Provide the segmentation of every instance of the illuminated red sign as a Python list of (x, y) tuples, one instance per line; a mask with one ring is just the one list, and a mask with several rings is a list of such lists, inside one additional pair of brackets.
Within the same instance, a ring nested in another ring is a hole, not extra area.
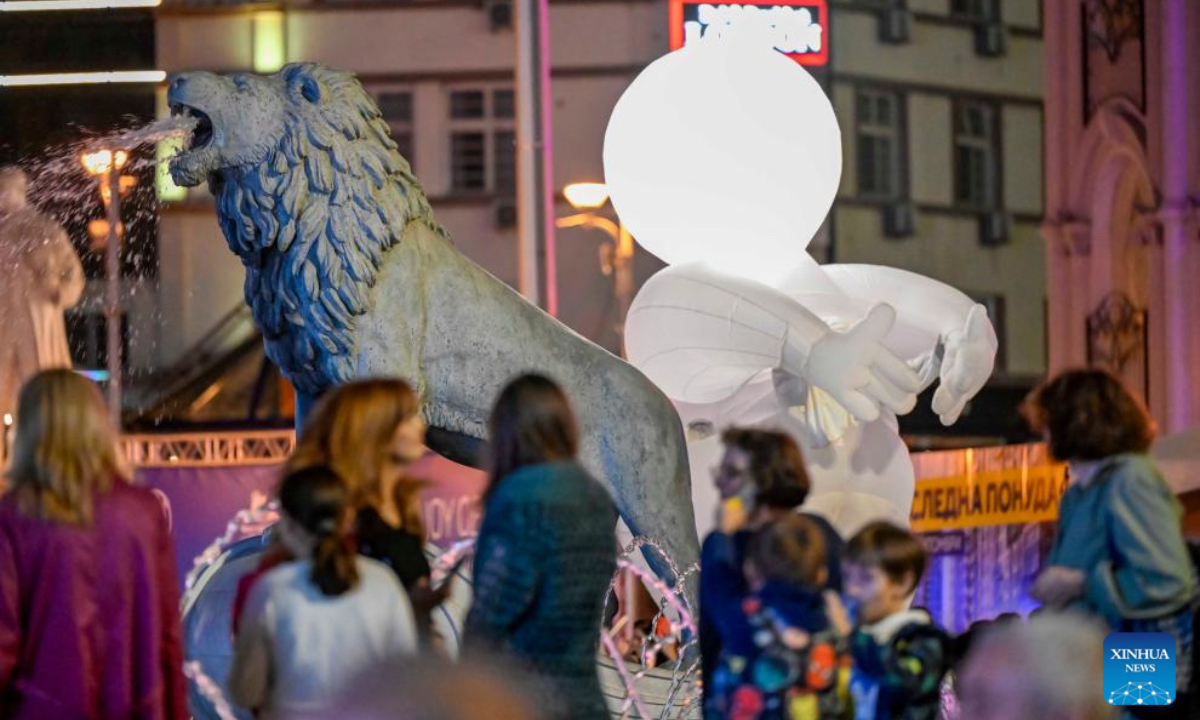
[(775, 48), (803, 65), (820, 66), (828, 63), (828, 13), (827, 0), (779, 0), (769, 3), (727, 3), (699, 2), (695, 0), (669, 0), (669, 17), (670, 49), (676, 50), (711, 33), (721, 34), (727, 29), (742, 25), (757, 24), (763, 27), (772, 39)]

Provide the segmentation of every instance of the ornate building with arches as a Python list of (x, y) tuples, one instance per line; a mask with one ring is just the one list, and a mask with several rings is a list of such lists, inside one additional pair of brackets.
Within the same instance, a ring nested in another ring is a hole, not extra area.
[(1042, 229), (1046, 244), (1048, 296), (1047, 327), (1050, 371), (1088, 364), (1108, 366), (1141, 392), (1164, 433), (1175, 433), (1200, 424), (1200, 3), (1188, 0), (1059, 0), (1044, 3), (1046, 95), (1045, 114), (1046, 214)]

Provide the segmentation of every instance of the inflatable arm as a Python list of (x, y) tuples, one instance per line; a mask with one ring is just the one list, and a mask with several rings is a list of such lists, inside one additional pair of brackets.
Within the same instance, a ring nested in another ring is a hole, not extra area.
[(878, 418), (881, 405), (901, 414), (912, 408), (920, 381), (915, 372), (879, 343), (895, 322), (895, 312), (887, 305), (874, 306), (865, 318), (844, 333), (833, 332), (826, 323), (783, 292), (752, 280), (728, 275), (695, 263), (668, 267), (647, 281), (633, 303), (626, 321), (626, 344), (629, 360), (676, 401), (702, 404), (726, 399), (762, 370), (775, 369), (800, 377), (825, 391), (859, 419), (868, 422)]
[(886, 302), (896, 307), (898, 324), (908, 325), (931, 332), (941, 338), (954, 331), (962, 328), (971, 309), (976, 304), (967, 295), (948, 285), (915, 273), (890, 267), (856, 264), (831, 264), (820, 266), (827, 276), (845, 294), (874, 303)]
[(841, 264), (822, 266), (822, 270), (846, 295), (873, 303), (885, 302), (896, 306), (899, 324), (928, 332), (937, 336), (940, 353), (935, 352), (933, 358), (941, 364), (929, 370), (939, 374), (941, 384), (934, 398), (933, 408), (945, 425), (954, 424), (968, 401), (978, 393), (992, 373), (998, 342), (985, 308), (960, 291), (943, 283), (911, 272), (882, 266)]

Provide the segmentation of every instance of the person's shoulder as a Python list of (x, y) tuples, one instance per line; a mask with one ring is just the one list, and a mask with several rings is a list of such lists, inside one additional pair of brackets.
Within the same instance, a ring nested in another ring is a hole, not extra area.
[(703, 539), (701, 545), (702, 553), (707, 552), (709, 548), (714, 549), (720, 547), (729, 541), (729, 535), (716, 530), (712, 530)]
[(714, 557), (726, 554), (740, 555), (753, 533), (747, 530), (741, 530), (731, 534), (717, 530), (713, 530), (702, 541), (701, 553), (702, 557)]
[(526, 497), (538, 490), (544, 483), (546, 473), (544, 465), (528, 465), (520, 468), (499, 479), (492, 490), (488, 502), (489, 506), (494, 507), (511, 501), (518, 498)]
[(382, 578), (395, 579), (395, 572), (385, 563), (375, 559), (361, 555), (357, 555), (355, 559), (356, 566), (360, 577), (369, 578), (374, 581)]
[(289, 560), (275, 565), (263, 571), (255, 583), (253, 592), (268, 591), (273, 588), (288, 586), (301, 583), (307, 577), (306, 568), (310, 566), (310, 562), (303, 560)]
[(370, 505), (366, 505), (357, 510), (356, 520), (357, 528), (360, 533), (374, 531), (387, 525), (376, 508)]
[(109, 491), (100, 496), (97, 505), (97, 512), (109, 518), (120, 517), (127, 527), (136, 519), (151, 521), (160, 519), (165, 520), (170, 512), (165, 496), (159, 491), (135, 484), (119, 477), (114, 479)]
[(1146, 453), (1131, 452), (1114, 455), (1100, 461), (1101, 468), (1100, 472), (1109, 475), (1160, 475), (1157, 465), (1151, 456)]
[(10, 490), (0, 497), (0, 530), (4, 531), (8, 536), (19, 535), (21, 526), (27, 521), (27, 517), (21, 510), (14, 492)]
[(384, 562), (358, 554), (355, 560), (360, 579), (369, 583), (390, 587), (394, 586), (403, 589), (394, 570)]
[(102, 502), (116, 506), (138, 510), (164, 512), (163, 501), (155, 490), (139, 485), (134, 484), (122, 478), (114, 478), (110, 490), (106, 493)]
[(835, 541), (840, 544), (844, 543), (844, 539), (831, 522), (824, 516), (816, 512), (802, 508), (798, 511), (800, 515), (814, 524), (821, 530), (827, 541)]
[(1131, 453), (1114, 456), (1107, 461), (1105, 476), (1110, 487), (1115, 492), (1123, 494), (1165, 493), (1170, 495), (1174, 494), (1155, 462), (1149, 455), (1140, 453)]
[(360, 587), (363, 595), (372, 597), (407, 598), (407, 593), (392, 568), (382, 562), (360, 555), (356, 559)]
[(244, 607), (242, 611), (243, 624), (262, 621), (266, 618), (268, 606), (279, 608), (289, 606), (293, 601), (286, 600), (290, 596), (302, 597), (308, 574), (304, 571), (306, 563), (300, 560), (289, 560), (258, 573), (248, 590)]
[(950, 640), (950, 635), (933, 621), (928, 614), (922, 611), (912, 611), (911, 617), (897, 630), (891, 641), (892, 647), (911, 647), (915, 645), (937, 648), (944, 651)]
[(731, 577), (741, 578), (746, 544), (752, 533), (745, 531), (730, 534), (714, 531), (705, 538), (701, 550), (701, 567), (709, 571), (700, 573), (701, 586), (708, 587), (725, 582)]
[(0, 518), (7, 520), (11, 520), (20, 515), (16, 495), (14, 491), (10, 489), (0, 496)]
[(603, 487), (580, 465), (571, 461), (559, 461), (527, 466), (519, 469), (511, 474), (500, 483), (493, 495), (493, 502), (504, 502), (519, 498), (524, 501), (532, 499), (543, 500), (563, 497), (581, 499), (585, 497), (584, 491), (598, 489), (603, 492)]

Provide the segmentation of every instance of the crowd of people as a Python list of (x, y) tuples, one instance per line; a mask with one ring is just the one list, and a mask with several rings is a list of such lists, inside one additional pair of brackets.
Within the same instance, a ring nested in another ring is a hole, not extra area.
[[(1002, 617), (953, 636), (912, 603), (928, 562), (921, 540), (905, 528), (879, 520), (844, 538), (821, 516), (803, 511), (809, 483), (800, 449), (790, 436), (764, 429), (730, 428), (713, 479), (722, 497), (717, 529), (702, 544), (698, 621), (703, 719), (727, 720), (1102, 720), (1118, 716), (1102, 693), (1103, 637), (1111, 631), (1168, 632), (1176, 638), (1178, 697), (1170, 707), (1132, 708), (1135, 717), (1195, 718), (1197, 575), (1181, 527), (1182, 508), (1147, 454), (1155, 432), (1145, 408), (1114, 377), (1099, 370), (1067, 371), (1038, 388), (1025, 403), (1026, 416), (1070, 472), (1055, 542), (1032, 592), (1044, 607), (1032, 618)], [(430, 573), (418, 496), (422, 486), (408, 469), (425, 451), (419, 398), (403, 380), (365, 380), (333, 389), (311, 411), (276, 490), (282, 514), (255, 569), (241, 579), (233, 609), (233, 664), (226, 686), (234, 703), (261, 718), (530, 718), (596, 720), (610, 716), (595, 665), (605, 600), (616, 567), (615, 510), (606, 490), (576, 460), (581, 435), (568, 396), (551, 379), (527, 374), (502, 389), (489, 419), (489, 477), (473, 564), (473, 604), (467, 618), (459, 662), (451, 663), (430, 618), (449, 592)], [(14, 449), (0, 506), (0, 719), (183, 720), (188, 714), (176, 573), (168, 520), (158, 496), (130, 481), (97, 387), (75, 373), (55, 369), (35, 376), (21, 391)], [(693, 663), (686, 650), (663, 662)]]

